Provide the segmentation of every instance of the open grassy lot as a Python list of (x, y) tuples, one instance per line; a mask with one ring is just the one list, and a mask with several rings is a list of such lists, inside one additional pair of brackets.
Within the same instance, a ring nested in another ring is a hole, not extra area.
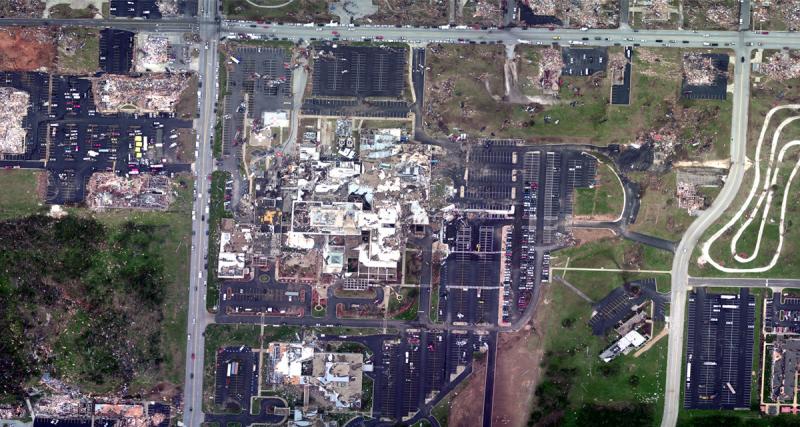
[(560, 250), (553, 253), (551, 264), (554, 272), (560, 273), (559, 267), (602, 268), (632, 270), (658, 270), (669, 271), (671, 267), (673, 257), (671, 253), (619, 237), (605, 238), (583, 244), (579, 246)]
[(536, 423), (544, 420), (560, 420), (559, 425), (575, 426), (586, 425), (604, 425), (602, 420), (623, 417), (632, 422), (625, 425), (657, 425), (660, 421), (666, 365), (666, 340), (661, 341), (637, 358), (632, 354), (621, 356), (609, 363), (602, 362), (597, 355), (610, 343), (605, 338), (593, 336), (587, 324), (591, 314), (591, 306), (558, 282), (547, 285), (542, 309), (550, 313), (537, 328), (543, 336), (542, 341), (545, 351), (542, 366), (544, 370), (543, 377), (536, 390), (536, 401), (530, 422)]
[[(796, 160), (797, 148), (788, 151), (780, 170), (768, 219), (765, 225), (759, 253), (753, 261), (746, 263), (739, 263), (734, 260), (730, 248), (731, 239), (746, 218), (745, 214), (730, 228), (731, 232), (720, 237), (709, 250), (710, 254), (718, 263), (739, 268), (757, 267), (769, 264), (777, 248), (779, 232), (780, 209), (788, 176)], [(757, 142), (768, 110), (775, 106), (800, 102), (800, 97), (794, 89), (800, 82), (800, 78), (781, 81), (770, 80), (758, 74), (754, 74), (751, 95), (748, 128), (748, 160), (754, 161)], [(800, 229), (795, 225), (800, 223), (800, 202), (793, 196), (794, 188), (789, 190), (790, 197), (787, 202), (783, 245), (779, 260), (775, 267), (765, 273), (750, 273), (732, 274), (736, 276), (765, 277), (783, 277), (788, 278), (800, 276), (800, 264), (788, 261), (800, 250)], [(734, 201), (713, 226), (709, 228), (699, 242), (692, 257), (693, 261), (690, 267), (690, 274), (698, 276), (713, 276), (721, 273), (710, 265), (700, 266), (696, 262), (701, 254), (699, 246), (727, 223), (745, 202), (755, 177), (755, 167), (747, 169)], [(783, 120), (793, 115), (789, 110), (775, 113), (765, 134), (765, 141), (761, 150), (761, 182), (763, 182), (773, 134)], [(758, 212), (756, 218), (744, 232), (739, 240), (737, 251), (748, 255), (753, 253), (761, 220), (762, 211)], [(800, 124), (794, 121), (784, 128), (777, 146), (778, 150), (787, 142), (800, 138)], [(799, 184), (794, 180), (791, 187)], [(755, 206), (755, 197), (750, 206)], [(771, 52), (766, 51), (765, 57)]]
[(665, 292), (669, 291), (671, 278), (670, 274), (643, 273), (630, 272), (570, 271), (553, 270), (559, 276), (563, 276), (565, 280), (577, 288), (594, 301), (598, 301), (607, 296), (609, 292), (627, 282), (644, 279), (655, 278), (657, 287), (660, 292)]
[(610, 165), (605, 163), (600, 163), (597, 169), (597, 182), (593, 188), (577, 188), (574, 206), (574, 212), (575, 216), (587, 217), (589, 219), (609, 218), (614, 219), (622, 212), (623, 206), (624, 192), (619, 179)]
[(675, 197), (677, 186), (676, 179), (677, 175), (675, 170), (661, 176), (644, 173), (632, 173), (627, 176), (642, 185), (642, 196), (640, 202), (640, 209), (635, 223), (628, 226), (630, 230), (674, 241), (679, 240), (684, 232), (694, 219), (685, 209), (679, 208)]
[(215, 381), (216, 354), (219, 349), (228, 346), (238, 346), (245, 345), (255, 349), (265, 347), (271, 342), (289, 340), (293, 340), (298, 331), (296, 327), (285, 326), (277, 327), (265, 327), (262, 336), (260, 325), (245, 325), (211, 324), (205, 330), (205, 346), (203, 380), (203, 411), (208, 412), (219, 412), (224, 409), (214, 406), (213, 400)]
[[(698, 157), (702, 158), (726, 158), (730, 129), (731, 101), (695, 101), (679, 100), (683, 49), (638, 49), (634, 52), (631, 103), (627, 106), (610, 106), (610, 79), (600, 73), (591, 77), (563, 77), (557, 100), (549, 97), (536, 112), (526, 112), (524, 105), (507, 103), (504, 74), (505, 50), (498, 45), (433, 45), (428, 49), (427, 64), (431, 69), (426, 76), (425, 130), (430, 134), (440, 136), (466, 134), (475, 137), (505, 137), (531, 139), (569, 137), (601, 145), (611, 143), (630, 143), (647, 131), (675, 133), (686, 142), (702, 141), (698, 149), (685, 149), (674, 154), (679, 158)], [(545, 47), (522, 45), (516, 47), (517, 87), (523, 96), (542, 96), (538, 86), (539, 59)], [(622, 48), (610, 48), (608, 54), (620, 53)], [(703, 116), (702, 125), (696, 120)]]
[(37, 181), (39, 176), (45, 172), (36, 170), (32, 170), (10, 169), (12, 170), (0, 170), (0, 188), (4, 189), (0, 193), (0, 220), (24, 216), (39, 212), (43, 210), (41, 198), (37, 191)]
[(50, 18), (57, 19), (92, 19), (99, 11), (92, 6), (82, 9), (73, 9), (70, 4), (61, 3), (63, 4), (57, 4), (49, 8)]
[[(223, 14), (229, 19), (260, 20), (274, 20), (284, 22), (296, 22), (300, 23), (315, 22), (326, 23), (339, 18), (328, 12), (328, 2), (324, 0), (296, 0), (285, 6), (277, 8), (262, 8), (256, 7), (244, 0), (222, 0)], [(274, 6), (284, 4), (286, 0), (254, 0), (253, 3), (268, 6)]]
[(99, 29), (80, 27), (66, 27), (62, 29), (62, 34), (58, 41), (57, 57), (58, 69), (60, 73), (83, 75), (92, 74), (99, 70)]

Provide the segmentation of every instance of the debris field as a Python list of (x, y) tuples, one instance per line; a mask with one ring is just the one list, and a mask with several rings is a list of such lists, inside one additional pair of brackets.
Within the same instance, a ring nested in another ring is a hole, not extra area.
[(11, 87), (0, 87), (0, 99), (4, 100), (0, 108), (0, 153), (14, 153), (16, 154), (25, 152), (25, 143), (26, 131), (23, 125), (23, 120), (27, 112), (30, 97), (28, 93)]
[(134, 107), (141, 112), (173, 112), (182, 92), (188, 87), (190, 78), (188, 74), (175, 74), (154, 73), (139, 77), (133, 77), (118, 75), (105, 75), (92, 79), (92, 88), (98, 111), (102, 113), (113, 113), (123, 109)]
[(727, 73), (718, 69), (715, 65), (713, 58), (702, 54), (693, 52), (684, 54), (683, 59), (683, 69), (687, 84), (694, 86), (702, 86), (714, 84), (718, 77), (727, 75)]
[(171, 188), (171, 181), (167, 176), (146, 174), (134, 175), (129, 177), (119, 176), (112, 172), (99, 172), (91, 175), (87, 187), (86, 202), (90, 209), (97, 211), (118, 208), (135, 209), (164, 210), (168, 208), (174, 199)]
[(768, 57), (767, 61), (760, 63), (759, 72), (765, 75), (770, 79), (778, 81), (782, 81), (800, 77), (800, 56), (792, 53), (779, 51)]
[(32, 71), (51, 68), (56, 58), (56, 44), (53, 30), (46, 28), (18, 27), (1, 27), (0, 32), (0, 70), (9, 71)]

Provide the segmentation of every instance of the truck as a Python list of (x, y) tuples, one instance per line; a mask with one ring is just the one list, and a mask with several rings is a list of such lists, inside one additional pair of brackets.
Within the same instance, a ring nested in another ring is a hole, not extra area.
[(231, 56), (231, 61), (235, 63), (235, 64), (239, 64), (240, 62), (241, 61), (236, 58), (237, 57)]

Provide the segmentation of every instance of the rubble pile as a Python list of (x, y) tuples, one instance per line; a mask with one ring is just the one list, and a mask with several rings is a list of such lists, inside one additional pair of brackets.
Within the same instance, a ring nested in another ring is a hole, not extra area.
[(574, 1), (564, 2), (563, 8), (565, 15), (569, 20), (571, 26), (577, 27), (600, 28), (617, 25), (618, 17), (617, 12), (611, 13), (604, 7), (605, 1), (601, 0), (581, 0), (577, 7)]
[(119, 176), (112, 172), (94, 173), (90, 178), (87, 187), (86, 202), (90, 209), (97, 211), (119, 208), (153, 210), (164, 210), (168, 208), (174, 199), (171, 189), (171, 181), (167, 176), (142, 174), (129, 177)]
[(688, 85), (701, 86), (713, 84), (722, 72), (718, 70), (713, 61), (712, 58), (698, 53), (690, 53), (683, 56), (683, 73)]
[(698, 211), (703, 209), (705, 205), (705, 197), (697, 192), (696, 186), (690, 183), (682, 182), (678, 182), (677, 185), (676, 197), (678, 198), (678, 206), (682, 209), (686, 209), (689, 215), (695, 215)]
[(751, 3), (753, 22), (761, 24), (767, 23), (770, 19), (770, 15), (771, 11), (776, 12), (787, 25), (787, 29), (791, 31), (800, 28), (800, 3), (795, 0), (756, 0)]
[(713, 6), (708, 9), (706, 14), (706, 18), (710, 21), (722, 27), (729, 27), (736, 24), (737, 20), (733, 8), (720, 5), (716, 5), (718, 6)]
[(800, 77), (800, 57), (794, 56), (785, 52), (776, 52), (766, 61), (760, 65), (759, 72), (774, 80), (781, 81)]
[(157, 3), (156, 3), (160, 13), (165, 17), (176, 16), (179, 14), (178, 1), (176, 0), (157, 0)]
[(62, 31), (58, 33), (57, 39), (57, 43), (59, 50), (59, 54), (63, 54), (69, 56), (74, 56), (78, 51), (84, 47), (86, 43), (84, 38), (77, 32), (66, 28)]
[(542, 50), (540, 59), (538, 80), (542, 88), (546, 92), (553, 92), (557, 93), (559, 90), (559, 83), (561, 75), (561, 72), (564, 66), (562, 55), (560, 49), (552, 48), (547, 48)]
[(134, 77), (107, 74), (97, 78), (92, 78), (92, 89), (97, 105), (97, 110), (102, 113), (114, 113), (121, 109), (128, 109), (134, 107), (140, 111), (147, 112), (173, 112), (183, 91), (188, 87), (189, 79), (188, 74), (182, 73), (177, 74), (154, 73), (139, 77)]
[(23, 119), (26, 115), (30, 96), (27, 92), (8, 87), (0, 87), (0, 97), (3, 101), (0, 107), (0, 153), (24, 153), (25, 149), (25, 143), (26, 131), (23, 125)]
[(167, 38), (163, 37), (153, 36), (148, 35), (147, 37), (143, 39), (141, 44), (137, 46), (136, 57), (136, 67), (142, 69), (146, 69), (155, 65), (160, 65), (169, 62), (170, 44)]
[(3, 0), (0, 4), (0, 13), (6, 17), (18, 17), (41, 18), (43, 12), (47, 3), (43, 0)]
[(616, 52), (609, 55), (608, 62), (608, 70), (612, 78), (613, 84), (624, 84), (624, 71), (628, 61), (623, 52)]
[(644, 18), (645, 20), (656, 21), (667, 21), (670, 17), (670, 0), (653, 0), (648, 4), (643, 4), (642, 7)]
[(525, 4), (531, 9), (534, 14), (539, 15), (552, 16), (556, 15), (556, 0), (524, 0)]
[(492, 19), (496, 18), (501, 15), (501, 10), (498, 2), (483, 0), (477, 0), (475, 7), (474, 17), (483, 18), (487, 18)]

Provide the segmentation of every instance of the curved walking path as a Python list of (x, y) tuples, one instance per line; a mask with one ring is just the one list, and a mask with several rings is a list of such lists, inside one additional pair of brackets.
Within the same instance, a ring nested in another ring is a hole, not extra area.
[[(747, 263), (755, 260), (760, 251), (764, 230), (769, 218), (769, 214), (774, 196), (773, 188), (777, 183), (781, 165), (788, 150), (800, 144), (800, 140), (789, 141), (782, 146), (776, 158), (778, 143), (784, 128), (796, 120), (800, 119), (800, 115), (796, 115), (783, 120), (772, 135), (771, 147), (765, 175), (762, 184), (761, 169), (761, 151), (765, 136), (773, 115), (779, 111), (789, 109), (800, 109), (800, 104), (789, 104), (772, 108), (767, 114), (759, 136), (755, 154), (755, 177), (747, 198), (732, 218), (703, 244), (701, 249), (703, 259), (720, 271), (728, 273), (758, 273), (768, 271), (777, 264), (783, 244), (785, 228), (785, 216), (789, 191), (800, 166), (800, 160), (795, 164), (785, 184), (781, 205), (779, 226), (778, 245), (770, 262), (766, 265), (750, 268), (736, 268), (723, 266), (714, 260), (709, 253), (709, 249), (714, 242), (740, 221), (747, 211), (761, 186), (761, 193), (749, 213), (739, 227), (730, 242), (730, 251), (736, 261), (740, 263)], [(740, 256), (737, 249), (740, 238), (759, 215), (761, 219), (755, 245), (752, 253), (746, 256)]]
[(254, 7), (268, 9), (275, 9), (284, 7), (289, 5), (295, 1), (296, 0), (288, 0), (285, 2), (281, 4), (277, 5), (260, 5), (250, 0), (246, 0), (248, 4), (249, 4)]

